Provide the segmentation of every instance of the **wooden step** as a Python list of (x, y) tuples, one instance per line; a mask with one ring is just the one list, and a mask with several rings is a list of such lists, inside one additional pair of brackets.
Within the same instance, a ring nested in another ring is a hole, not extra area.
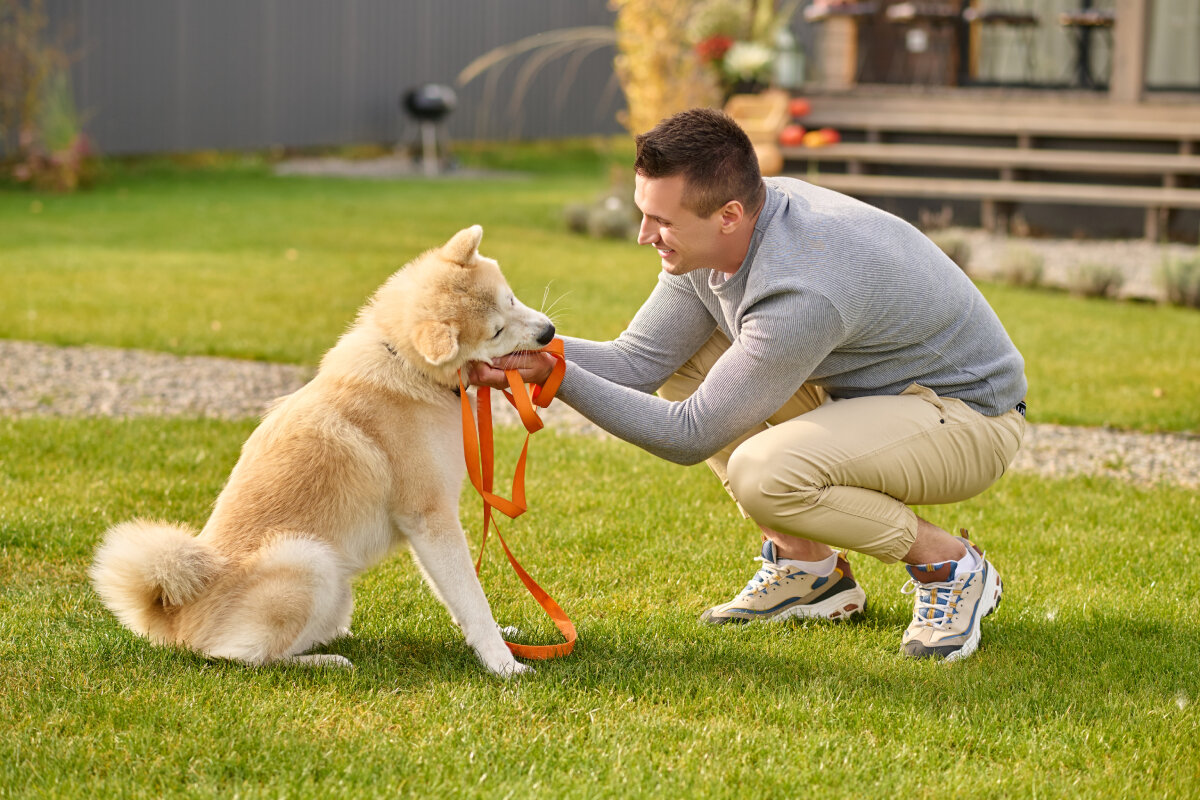
[(846, 194), (870, 196), (928, 197), (950, 199), (978, 199), (1011, 202), (1041, 202), (1120, 207), (1143, 207), (1200, 209), (1200, 189), (1165, 187), (1103, 185), (972, 179), (956, 179), (850, 174), (821, 174), (810, 176), (796, 174), (792, 176)]
[(1001, 117), (1068, 119), (1120, 126), (1123, 120), (1160, 121), (1190, 126), (1200, 132), (1200, 105), (1193, 99), (1183, 102), (1146, 102), (1138, 104), (1114, 103), (1103, 95), (1091, 95), (1082, 98), (1058, 92), (1036, 92), (1037, 98), (1009, 90), (994, 92), (978, 89), (964, 90), (948, 96), (936, 95), (917, 95), (909, 92), (877, 94), (866, 87), (860, 87), (852, 94), (830, 95), (808, 94), (814, 114), (826, 113), (869, 112), (876, 114), (918, 112), (943, 116), (979, 117), (994, 119)]
[(976, 179), (954, 179), (872, 175), (848, 173), (795, 176), (833, 190), (860, 197), (883, 196), (948, 200), (978, 200), (981, 204), (981, 220), (984, 227), (992, 231), (1007, 228), (1008, 204), (1023, 202), (1139, 208), (1144, 210), (1144, 236), (1149, 241), (1158, 241), (1169, 220), (1169, 212), (1176, 209), (1200, 209), (1200, 190), (1171, 187), (1126, 186)]
[(1139, 139), (1151, 141), (1200, 141), (1200, 126), (1193, 121), (1173, 119), (1093, 117), (1084, 119), (1071, 115), (1019, 116), (993, 113), (987, 114), (954, 113), (949, 111), (836, 109), (815, 107), (801, 122), (808, 128), (830, 127), (840, 130), (862, 130), (872, 134), (894, 132), (951, 135), (1054, 137), (1072, 139)]
[(871, 143), (840, 143), (835, 145), (813, 148), (794, 147), (781, 149), (784, 160), (795, 162), (858, 162), (912, 166), (976, 168), (996, 169), (1017, 168), (1064, 172), (1079, 172), (1135, 175), (1146, 174), (1157, 176), (1189, 174), (1200, 175), (1200, 156), (1155, 153), (1061, 150), (1018, 148)]

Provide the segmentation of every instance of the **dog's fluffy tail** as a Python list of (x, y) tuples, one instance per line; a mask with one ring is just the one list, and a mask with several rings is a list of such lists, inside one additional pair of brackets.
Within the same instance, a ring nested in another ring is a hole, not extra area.
[(110, 528), (98, 550), (89, 573), (96, 590), (107, 607), (132, 631), (161, 643), (173, 639), (170, 623), (171, 611), (197, 599), (226, 568), (226, 560), (207, 543), (197, 539), (189, 528), (169, 523), (134, 520)]

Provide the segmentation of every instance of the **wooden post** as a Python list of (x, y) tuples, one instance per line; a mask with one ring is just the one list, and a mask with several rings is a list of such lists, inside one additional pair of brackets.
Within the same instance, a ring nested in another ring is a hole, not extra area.
[(1144, 226), (1144, 237), (1147, 242), (1159, 242), (1161, 236), (1160, 219), (1161, 208), (1149, 206), (1145, 209)]
[(1118, 103), (1133, 104), (1141, 102), (1144, 93), (1147, 34), (1149, 27), (1150, 0), (1116, 0), (1113, 45), (1113, 59), (1109, 95), (1111, 100)]
[(980, 211), (981, 217), (981, 227), (986, 231), (990, 233), (997, 233), (998, 225), (998, 219), (996, 201), (989, 198), (983, 198), (981, 201)]
[(824, 21), (821, 30), (820, 50), (821, 56), (821, 77), (823, 84), (831, 88), (845, 88), (855, 85), (857, 81), (858, 53), (858, 27), (855, 19), (847, 17), (830, 17)]
[[(980, 54), (982, 39), (982, 25), (976, 20), (968, 24), (966, 28), (966, 51), (967, 55), (966, 76), (971, 83), (979, 77)], [(979, 0), (971, 0), (963, 5), (964, 12), (967, 8), (976, 9), (980, 6)]]

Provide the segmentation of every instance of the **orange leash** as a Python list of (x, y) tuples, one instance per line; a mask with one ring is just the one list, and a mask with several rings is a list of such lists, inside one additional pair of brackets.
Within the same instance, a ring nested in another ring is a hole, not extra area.
[(527, 510), (524, 486), (525, 466), (530, 436), (544, 426), (534, 407), (546, 408), (553, 399), (561, 383), (565, 369), (562, 340), (557, 338), (539, 352), (548, 352), (556, 358), (556, 365), (544, 386), (528, 391), (518, 372), (512, 369), (505, 372), (512, 392), (502, 391), (506, 398), (516, 409), (527, 431), (527, 436), (514, 472), (511, 501), (493, 493), (494, 453), (490, 391), (488, 387), (478, 387), (478, 423), (474, 419), (461, 373), (459, 377), (463, 424), (464, 454), (471, 483), (483, 499), (483, 530), (476, 570), (479, 574), (489, 529), (493, 528), (513, 569), (526, 587), (563, 635), (566, 641), (556, 645), (525, 645), (505, 641), (515, 656), (538, 660), (560, 657), (572, 652), (577, 636), (574, 624), (560, 607), (533, 579), (516, 560), (503, 538), (491, 512), (495, 509), (514, 519)]

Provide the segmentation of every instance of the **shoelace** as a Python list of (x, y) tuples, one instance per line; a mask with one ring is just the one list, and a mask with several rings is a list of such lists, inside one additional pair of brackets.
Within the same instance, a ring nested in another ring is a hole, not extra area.
[(944, 582), (922, 583), (910, 578), (900, 591), (904, 594), (916, 594), (913, 623), (939, 629), (949, 626), (958, 611), (958, 601), (966, 581), (966, 577)]
[(755, 561), (761, 562), (761, 566), (738, 596), (750, 596), (765, 589), (767, 585), (787, 575), (779, 565), (766, 559), (760, 555), (755, 557)]

